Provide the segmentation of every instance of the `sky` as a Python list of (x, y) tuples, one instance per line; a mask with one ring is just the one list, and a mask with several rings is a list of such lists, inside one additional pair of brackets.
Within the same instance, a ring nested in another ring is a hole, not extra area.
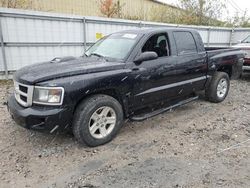
[[(227, 11), (224, 11), (222, 14), (222, 19), (225, 20), (228, 18), (226, 17), (233, 17), (237, 11), (241, 16), (243, 14), (245, 10), (247, 10), (247, 14), (250, 18), (250, 1), (248, 0), (226, 0), (226, 7)], [(169, 4), (176, 5), (178, 4), (178, 0), (158, 0)]]

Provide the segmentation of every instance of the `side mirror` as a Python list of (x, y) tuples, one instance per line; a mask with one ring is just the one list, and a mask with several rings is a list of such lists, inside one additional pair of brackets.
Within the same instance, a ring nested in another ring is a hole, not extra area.
[(237, 42), (238, 44), (242, 43), (242, 40), (238, 40)]
[(152, 51), (146, 51), (148, 52), (144, 52), (140, 54), (137, 58), (135, 58), (134, 62), (136, 63), (140, 63), (144, 61), (147, 61), (157, 59), (158, 57), (157, 53)]

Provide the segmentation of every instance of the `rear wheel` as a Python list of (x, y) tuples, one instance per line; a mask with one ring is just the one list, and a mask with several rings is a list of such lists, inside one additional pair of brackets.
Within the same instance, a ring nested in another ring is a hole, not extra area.
[(226, 97), (228, 93), (230, 85), (230, 82), (228, 74), (224, 72), (216, 72), (213, 77), (211, 81), (209, 86), (208, 87), (205, 92), (206, 96), (207, 99), (212, 102), (218, 103), (223, 101)]
[(81, 143), (87, 144), (89, 146), (96, 146), (104, 144), (112, 140), (116, 135), (120, 129), (122, 125), (123, 119), (123, 113), (122, 108), (119, 102), (115, 99), (109, 96), (105, 95), (95, 95), (85, 100), (80, 104), (76, 110), (74, 117), (73, 124), (73, 133), (77, 140)]

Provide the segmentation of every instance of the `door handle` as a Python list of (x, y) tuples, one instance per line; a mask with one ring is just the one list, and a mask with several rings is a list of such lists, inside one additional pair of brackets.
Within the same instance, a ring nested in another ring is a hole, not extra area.
[(205, 61), (203, 58), (202, 60), (198, 60), (195, 62), (200, 63), (204, 63)]
[(164, 66), (164, 69), (172, 69), (176, 67), (175, 65), (170, 65), (172, 66)]
[(135, 67), (131, 69), (133, 70), (131, 71), (140, 71), (147, 70), (145, 68), (141, 68)]
[(214, 65), (213, 63), (210, 67), (211, 69), (215, 69), (216, 67), (215, 63)]

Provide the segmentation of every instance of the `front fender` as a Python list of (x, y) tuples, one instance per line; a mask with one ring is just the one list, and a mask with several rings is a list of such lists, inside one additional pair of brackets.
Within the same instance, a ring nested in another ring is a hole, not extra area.
[(105, 94), (110, 95), (118, 100), (124, 108), (125, 114), (127, 111), (127, 95), (126, 95), (131, 88), (130, 88), (132, 84), (130, 79), (128, 79), (130, 70), (126, 69), (120, 69), (122, 70), (117, 70), (101, 72), (93, 73), (62, 78), (41, 83), (38, 85), (45, 86), (51, 85), (55, 86), (59, 86), (64, 87), (65, 93), (64, 98), (63, 105), (71, 105), (75, 107), (84, 99), (89, 96), (95, 94)]

